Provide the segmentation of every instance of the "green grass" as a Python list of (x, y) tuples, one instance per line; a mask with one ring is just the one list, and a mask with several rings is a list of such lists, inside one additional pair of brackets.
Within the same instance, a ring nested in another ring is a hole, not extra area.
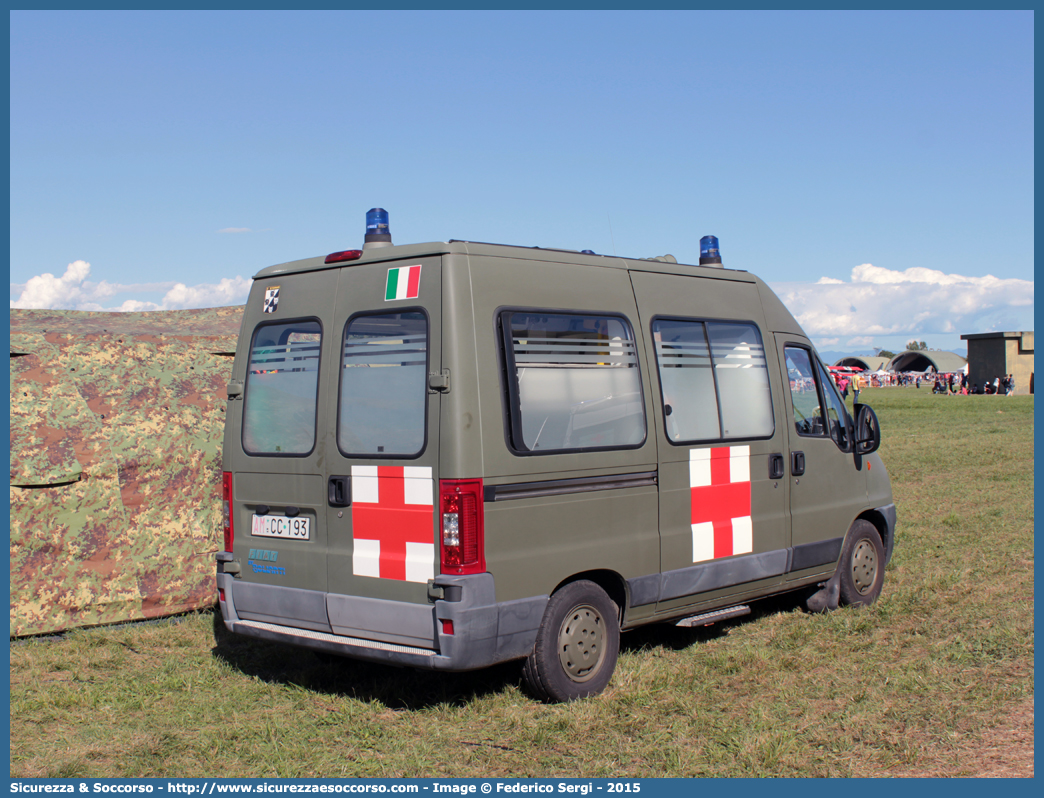
[[(624, 635), (618, 669), (607, 691), (596, 698), (565, 706), (543, 706), (522, 693), (517, 663), (468, 674), (417, 672), (348, 661), (328, 663), (300, 650), (245, 639), (214, 647), (211, 616), (197, 613), (170, 622), (78, 630), (59, 640), (18, 641), (11, 649), (11, 767), (14, 777), (249, 776), (492, 777), (747, 776), (978, 775), (991, 767), (982, 753), (993, 730), (1029, 716), (1028, 767), (1032, 769), (1033, 621), (1033, 397), (938, 397), (917, 389), (876, 389), (861, 394), (878, 412), (884, 434), (881, 452), (892, 478), (899, 519), (897, 543), (881, 599), (871, 608), (808, 616), (787, 596), (757, 605), (752, 616), (694, 631), (659, 625)], [(1006, 752), (1006, 761), (1026, 761), (1026, 750)]]

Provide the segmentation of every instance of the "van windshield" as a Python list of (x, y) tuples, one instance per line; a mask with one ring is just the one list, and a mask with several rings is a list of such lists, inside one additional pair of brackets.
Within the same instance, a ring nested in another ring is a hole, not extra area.
[(359, 456), (418, 456), (425, 447), (428, 355), (428, 329), (426, 316), (420, 311), (356, 316), (346, 324), (342, 348), (338, 427), (338, 446), (344, 454)]

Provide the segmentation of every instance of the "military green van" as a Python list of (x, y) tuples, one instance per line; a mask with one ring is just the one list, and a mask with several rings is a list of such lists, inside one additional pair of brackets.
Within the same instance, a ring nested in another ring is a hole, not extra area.
[(658, 621), (699, 626), (749, 611), (749, 601), (803, 589), (813, 610), (868, 604), (878, 596), (895, 541), (896, 516), (887, 470), (876, 452), (881, 437), (872, 409), (856, 404), (853, 418), (800, 325), (760, 278), (723, 267), (714, 236), (702, 239), (700, 265), (677, 264), (673, 258), (633, 259), (582, 252), (459, 241), (393, 246), (383, 209), (369, 212), (365, 247), (266, 268), (254, 276), (229, 385), (223, 456), (224, 550), (216, 555), (220, 618), (233, 633), (376, 662), (461, 672), (521, 658), (527, 688), (542, 700), (565, 701), (600, 693), (612, 677), (622, 631)]

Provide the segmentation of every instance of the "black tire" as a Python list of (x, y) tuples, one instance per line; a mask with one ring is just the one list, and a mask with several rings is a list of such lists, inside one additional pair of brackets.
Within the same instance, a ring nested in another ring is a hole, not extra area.
[(873, 603), (881, 593), (884, 578), (885, 560), (884, 547), (877, 529), (867, 520), (857, 520), (850, 529), (842, 552), (839, 568), (840, 604), (844, 605), (867, 606)]
[(523, 678), (527, 686), (536, 697), (547, 702), (566, 702), (598, 694), (607, 686), (614, 670), (619, 650), (620, 633), (617, 606), (599, 586), (589, 580), (580, 580), (567, 585), (552, 595), (545, 610), (534, 648), (523, 667)]

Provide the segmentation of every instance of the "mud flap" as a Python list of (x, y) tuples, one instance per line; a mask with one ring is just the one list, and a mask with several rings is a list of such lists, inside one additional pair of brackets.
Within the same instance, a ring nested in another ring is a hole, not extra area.
[(839, 604), (840, 565), (829, 580), (821, 586), (821, 588), (806, 600), (806, 607), (809, 612), (819, 613), (836, 610)]

